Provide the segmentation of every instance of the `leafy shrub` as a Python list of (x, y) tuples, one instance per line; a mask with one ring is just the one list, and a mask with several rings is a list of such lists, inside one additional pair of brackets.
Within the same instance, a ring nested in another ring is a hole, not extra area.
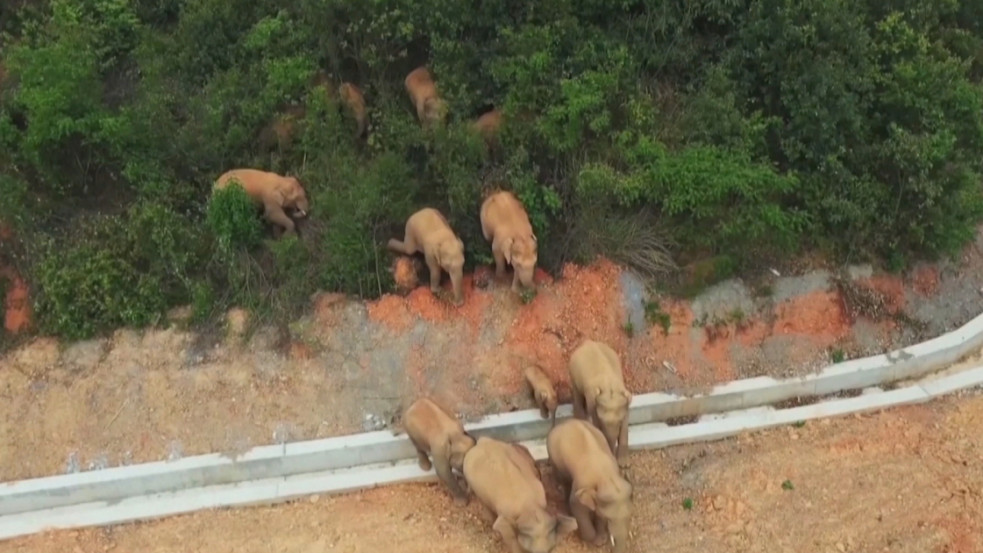
[[(678, 5), (590, 1), (523, 4), (494, 0), (450, 11), (444, 1), (257, 0), (53, 0), (0, 8), (0, 221), (15, 225), (18, 243), (2, 246), (36, 282), (39, 318), (48, 330), (78, 337), (120, 324), (143, 324), (176, 303), (191, 302), (198, 321), (235, 302), (285, 318), (317, 288), (373, 296), (390, 289), (388, 240), (401, 235), (407, 216), (426, 205), (441, 209), (465, 243), (468, 265), (491, 262), (477, 215), (483, 195), (495, 188), (511, 189), (524, 203), (540, 242), (540, 265), (552, 270), (569, 259), (588, 260), (599, 252), (653, 276), (675, 271), (675, 259), (687, 258), (688, 291), (739, 271), (742, 260), (819, 245), (836, 254), (887, 261), (892, 266), (957, 250), (970, 239), (983, 215), (983, 30), (979, 7), (966, 2), (861, 1), (692, 2)], [(299, 176), (312, 203), (297, 237), (271, 242), (252, 203), (235, 188), (211, 197), (209, 182), (234, 167), (255, 167)], [(407, 72), (422, 64), (430, 68), (451, 109), (447, 127), (424, 133), (402, 85)], [(352, 120), (335, 93), (341, 80), (358, 84), (367, 101), (371, 131), (365, 141), (354, 139)], [(493, 106), (506, 114), (498, 151), (491, 155), (468, 127), (479, 114)], [(260, 140), (287, 108), (301, 108), (292, 143), (271, 153)]]
[(209, 203), (207, 217), (208, 226), (223, 247), (230, 249), (251, 248), (257, 245), (260, 241), (263, 230), (257, 207), (241, 185), (237, 183), (233, 183), (228, 186), (214, 192)]
[(747, 249), (768, 245), (780, 248), (793, 248), (805, 221), (800, 213), (782, 208), (782, 201), (795, 189), (795, 177), (779, 175), (771, 168), (750, 162), (746, 157), (713, 147), (696, 146), (675, 154), (670, 153), (657, 143), (642, 138), (628, 150), (628, 162), (634, 170), (623, 173), (603, 164), (587, 164), (581, 172), (578, 181), (578, 193), (588, 205), (610, 203), (626, 208), (647, 205), (656, 205), (674, 230), (675, 238), (682, 244), (696, 247)]
[(37, 307), (40, 327), (44, 330), (71, 339), (87, 338), (100, 331), (123, 325), (143, 325), (152, 321), (166, 306), (159, 281), (152, 276), (143, 274), (112, 251), (89, 246), (78, 246), (49, 252), (39, 264), (37, 276), (39, 287), (42, 292)]

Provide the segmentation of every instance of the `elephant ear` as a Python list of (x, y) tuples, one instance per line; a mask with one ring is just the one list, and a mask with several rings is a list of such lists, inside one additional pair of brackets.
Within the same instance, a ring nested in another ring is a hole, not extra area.
[(592, 511), (596, 511), (596, 490), (589, 488), (579, 488), (574, 493), (575, 498), (585, 507)]

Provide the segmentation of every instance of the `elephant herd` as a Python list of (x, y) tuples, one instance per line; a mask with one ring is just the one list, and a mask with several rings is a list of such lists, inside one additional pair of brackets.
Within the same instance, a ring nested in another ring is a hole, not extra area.
[[(496, 190), (484, 199), (480, 209), (480, 221), (484, 238), (490, 242), (496, 267), (496, 280), (505, 279), (505, 265), (511, 265), (514, 271), (511, 290), (518, 293), (520, 283), (527, 288), (534, 288), (534, 274), (538, 257), (537, 242), (528, 214), (521, 201), (510, 191)], [(464, 245), (441, 212), (431, 207), (424, 207), (407, 218), (403, 240), (390, 239), (387, 246), (390, 251), (406, 255), (423, 254), (430, 276), (430, 287), (433, 294), (439, 292), (442, 271), (447, 272), (451, 280), (455, 305), (463, 304), (463, 285)], [(295, 232), (296, 226), (294, 219), (306, 217), (309, 206), (306, 192), (296, 177), (254, 169), (240, 168), (226, 171), (215, 181), (214, 190), (221, 190), (233, 183), (239, 184), (258, 208), (263, 210), (263, 217), (274, 225), (275, 236)], [(440, 97), (430, 73), (426, 67), (417, 67), (405, 78), (404, 85), (422, 126), (427, 128), (446, 119), (447, 105)], [(366, 130), (366, 114), (364, 97), (355, 85), (345, 82), (338, 87), (338, 94), (355, 115), (358, 126), (356, 136), (361, 136)], [(502, 123), (502, 111), (495, 109), (482, 115), (471, 126), (489, 142)]]
[[(429, 397), (418, 398), (403, 414), (403, 427), (417, 451), (421, 470), (435, 469), (439, 479), (447, 486), (456, 506), (466, 506), (470, 492), (482, 504), (490, 522), (512, 553), (548, 553), (553, 551), (559, 538), (578, 529), (583, 541), (600, 546), (610, 538), (615, 553), (627, 552), (633, 501), (633, 487), (622, 474), (621, 467), (627, 452), (628, 410), (632, 397), (624, 384), (620, 360), (613, 348), (601, 342), (586, 340), (572, 352), (568, 365), (574, 417), (557, 425), (555, 421), (556, 395), (553, 383), (535, 365), (524, 372), (544, 418), (552, 415), (552, 424), (546, 440), (548, 458), (558, 480), (565, 490), (571, 516), (560, 514), (548, 505), (539, 470), (531, 453), (521, 444), (504, 442), (487, 436), (475, 438), (465, 431), (461, 423)], [(466, 490), (455, 471), (462, 474)]]

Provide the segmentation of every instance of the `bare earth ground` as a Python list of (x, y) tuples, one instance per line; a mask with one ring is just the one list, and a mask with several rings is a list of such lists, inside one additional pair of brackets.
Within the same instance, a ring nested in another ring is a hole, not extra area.
[[(639, 553), (698, 551), (705, 553), (759, 552), (820, 553), (975, 553), (983, 551), (983, 395), (978, 393), (867, 415), (811, 422), (801, 427), (784, 427), (727, 440), (631, 454), (629, 476), (635, 487), (634, 542), (630, 550)], [(305, 553), (309, 552), (494, 553), (505, 552), (475, 500), (464, 510), (455, 509), (446, 493), (436, 483), (388, 487), (344, 496), (313, 498), (280, 506), (211, 511), (112, 528), (56, 532), (0, 543), (0, 553), (38, 553), (151, 552), (155, 553), (230, 552)], [(585, 546), (575, 535), (562, 541), (555, 552), (610, 551)], [(548, 466), (543, 464), (543, 475), (552, 506), (563, 505)], [(690, 511), (682, 507), (687, 497), (693, 502)]]
[[(841, 353), (851, 358), (913, 343), (959, 326), (983, 311), (983, 233), (957, 262), (919, 267), (904, 276), (873, 274), (868, 267), (851, 267), (844, 287), (835, 285), (835, 274), (822, 270), (775, 278), (768, 270), (751, 284), (738, 280), (723, 282), (690, 301), (661, 299), (628, 273), (603, 259), (589, 267), (568, 266), (556, 283), (541, 273), (542, 287), (533, 301), (524, 305), (503, 286), (477, 289), (466, 276), (464, 305), (458, 309), (436, 299), (425, 286), (365, 304), (330, 295), (317, 297), (308, 313), (282, 334), (264, 328), (244, 341), (237, 337), (241, 316), (230, 317), (229, 334), (212, 338), (183, 331), (179, 325), (143, 332), (121, 330), (106, 338), (71, 344), (40, 338), (0, 358), (0, 480), (10, 480), (219, 451), (230, 453), (258, 445), (322, 437), (383, 428), (412, 400), (426, 393), (468, 417), (532, 406), (520, 374), (523, 363), (538, 362), (557, 384), (562, 402), (570, 400), (565, 367), (570, 352), (585, 338), (604, 340), (623, 357), (627, 384), (635, 394), (649, 391), (696, 392), (743, 376), (804, 374), (824, 366)], [(668, 315), (668, 332), (661, 326), (659, 312)]]

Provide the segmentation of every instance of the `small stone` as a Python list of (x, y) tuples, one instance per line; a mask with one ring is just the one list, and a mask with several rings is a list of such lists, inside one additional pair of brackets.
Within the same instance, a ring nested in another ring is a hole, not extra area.
[(712, 505), (713, 509), (718, 511), (723, 510), (726, 504), (725, 499), (719, 495), (714, 497), (712, 501)]
[(836, 545), (836, 549), (841, 553), (845, 553), (846, 549), (843, 543), (837, 541)]
[(312, 505), (313, 504), (317, 503), (321, 497), (317, 494), (310, 496), (309, 501)]

